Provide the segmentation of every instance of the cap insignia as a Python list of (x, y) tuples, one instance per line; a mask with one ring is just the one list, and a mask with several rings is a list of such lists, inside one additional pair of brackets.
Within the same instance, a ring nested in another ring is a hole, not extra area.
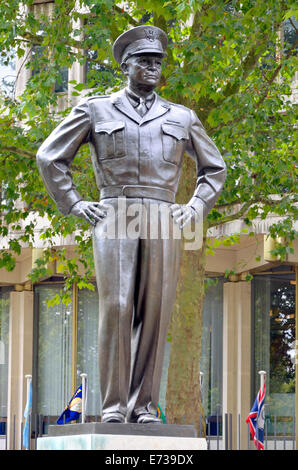
[(154, 42), (155, 40), (155, 33), (153, 29), (146, 29), (145, 31), (145, 35), (146, 39), (150, 42)]

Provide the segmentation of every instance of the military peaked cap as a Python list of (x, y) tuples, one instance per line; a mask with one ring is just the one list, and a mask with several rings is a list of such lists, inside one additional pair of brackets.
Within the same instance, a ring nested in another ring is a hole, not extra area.
[(166, 56), (166, 51), (168, 40), (166, 33), (159, 28), (151, 25), (142, 25), (129, 30), (120, 35), (116, 40), (113, 46), (113, 54), (116, 61), (121, 64), (123, 62), (129, 57), (133, 55), (145, 53), (155, 53), (163, 55), (161, 56)]

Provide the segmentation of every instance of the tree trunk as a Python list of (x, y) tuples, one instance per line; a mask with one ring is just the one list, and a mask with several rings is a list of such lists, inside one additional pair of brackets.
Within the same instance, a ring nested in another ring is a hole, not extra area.
[[(203, 244), (200, 250), (192, 251), (183, 250), (176, 299), (169, 331), (171, 342), (171, 348), (166, 399), (166, 414), (168, 423), (187, 424), (194, 424), (199, 434), (205, 435), (204, 415), (202, 407), (200, 384), (200, 361), (201, 349), (202, 315), (204, 296), (204, 288), (206, 256), (205, 246), (206, 242), (207, 223), (204, 223)], [(182, 175), (184, 182), (177, 198), (185, 202), (189, 199), (190, 187), (194, 185), (196, 172), (191, 160), (187, 159)]]
[(168, 375), (168, 382), (166, 400), (166, 413), (168, 423), (182, 423), (195, 425), (199, 435), (205, 432), (200, 385), (200, 363), (201, 347), (202, 315), (204, 295), (205, 263), (205, 240), (202, 247), (198, 252), (190, 251), (184, 251), (182, 257), (179, 281), (177, 291), (177, 296), (170, 327), (171, 345), (170, 363)]

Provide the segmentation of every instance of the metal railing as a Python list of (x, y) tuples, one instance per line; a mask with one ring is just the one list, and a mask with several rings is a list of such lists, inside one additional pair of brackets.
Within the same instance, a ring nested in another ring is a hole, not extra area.
[[(206, 419), (206, 437), (209, 450), (257, 450), (258, 446), (258, 440), (254, 442), (250, 433), (248, 426), (245, 422), (246, 417), (240, 415), (234, 416), (230, 413), (225, 413), (225, 415), (216, 415), (217, 425), (212, 427), (212, 421)], [(264, 428), (264, 437), (263, 442), (264, 450), (295, 450), (295, 416), (275, 416), (269, 415), (265, 417)], [(258, 436), (258, 431), (255, 435)]]
[[(218, 412), (215, 416), (209, 417), (205, 420), (201, 419), (198, 428), (198, 437), (205, 437), (207, 441), (207, 446), (209, 450), (258, 450), (252, 439), (247, 425), (243, 426), (246, 418), (239, 415), (234, 416), (230, 413), (222, 414)], [(265, 417), (264, 436), (264, 450), (295, 450), (295, 416), (283, 417), (269, 415)], [(37, 438), (44, 437), (48, 434), (48, 426), (56, 424), (57, 417), (52, 417), (39, 414), (32, 414), (29, 421), (31, 441), (30, 442), (30, 450), (36, 450), (37, 446)], [(14, 416), (11, 425), (11, 431), (10, 450), (23, 449), (23, 437), (24, 421), (19, 426), (16, 422), (16, 416)], [(1, 450), (8, 449), (7, 442), (7, 436), (3, 433), (1, 436), (2, 443)], [(86, 416), (85, 422), (100, 422), (100, 417), (96, 416), (90, 417)]]

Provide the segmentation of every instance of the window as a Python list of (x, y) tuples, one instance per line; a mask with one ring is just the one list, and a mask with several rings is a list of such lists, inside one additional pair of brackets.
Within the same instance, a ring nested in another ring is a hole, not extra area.
[[(54, 92), (58, 93), (67, 92), (68, 88), (68, 68), (65, 66), (63, 66), (59, 68), (59, 74), (57, 79), (56, 80), (54, 88)], [(32, 76), (36, 75), (40, 72), (40, 68), (38, 64), (38, 63), (42, 58), (45, 48), (44, 46), (34, 45), (32, 49), (32, 56), (35, 60), (36, 62), (33, 70), (32, 71)]]
[(97, 93), (105, 93), (107, 88), (111, 88), (117, 83), (117, 79), (123, 80), (122, 73), (116, 71), (110, 61), (109, 55), (106, 50), (109, 43), (111, 44), (109, 36), (106, 31), (98, 27), (97, 19), (93, 17), (89, 17), (84, 23), (84, 54), (86, 59), (84, 63), (84, 75), (83, 82), (88, 89), (95, 89)]
[(212, 284), (207, 289), (204, 302), (203, 313), (203, 319), (200, 370), (203, 374), (201, 387), (202, 393), (202, 401), (205, 415), (211, 423), (216, 421), (216, 416), (221, 415), (222, 399), (222, 369), (223, 365), (222, 361), (223, 353), (223, 278), (214, 279)]
[(36, 384), (35, 390), (36, 404), (36, 412), (46, 416), (57, 417), (61, 414), (68, 402), (72, 394), (73, 385), (72, 382), (72, 366), (73, 314), (73, 308), (71, 304), (66, 307), (62, 304), (56, 305), (52, 307), (47, 307), (47, 301), (60, 293), (59, 292), (62, 286), (58, 284), (40, 285), (35, 288), (36, 316), (36, 327), (38, 334), (36, 339), (37, 343), (37, 367), (34, 368), (37, 376), (32, 378)]
[(86, 413), (89, 420), (97, 419), (100, 413), (101, 407), (98, 372), (98, 340), (97, 336), (98, 326), (98, 298), (96, 288), (94, 292), (86, 289), (80, 290), (73, 288), (72, 303), (67, 306), (61, 304), (49, 307), (47, 302), (57, 296), (63, 287), (63, 283), (52, 283), (35, 286), (35, 350), (34, 354), (36, 375), (33, 379), (35, 395), (34, 401), (36, 413), (48, 417), (49, 423), (54, 424), (66, 406), (75, 390), (81, 383), (80, 374), (84, 372), (88, 374), (87, 393), (87, 408)]
[(59, 70), (59, 76), (56, 81), (55, 83), (55, 87), (54, 91), (57, 93), (64, 93), (68, 91), (68, 70), (67, 66), (62, 66)]
[(104, 88), (108, 86), (113, 86), (114, 81), (116, 74), (112, 67), (111, 67), (106, 59), (102, 61), (98, 60), (98, 51), (90, 49), (86, 51), (86, 61), (84, 67), (84, 82), (87, 88), (99, 88), (103, 92)]
[(268, 434), (273, 433), (274, 420), (276, 420), (277, 433), (282, 434), (292, 433), (293, 419), (295, 412), (295, 292), (295, 275), (290, 266), (283, 266), (273, 269), (271, 273), (255, 276), (252, 283), (254, 336), (254, 381), (253, 400), (260, 386), (259, 370), (267, 371), (266, 380), (266, 395), (265, 414), (267, 418)]
[[(292, 48), (295, 44), (297, 40), (297, 33), (298, 21), (293, 15), (292, 17), (287, 19), (283, 24), (283, 50), (284, 54), (287, 54), (290, 48)], [(294, 50), (294, 54), (297, 55), (297, 45)]]
[(87, 391), (86, 414), (89, 420), (93, 419), (96, 420), (101, 411), (101, 398), (99, 388), (98, 348), (98, 298), (97, 291), (91, 291), (83, 289), (78, 292), (78, 312), (77, 325), (78, 325), (76, 378), (77, 386), (81, 383), (80, 373), (87, 373)]

